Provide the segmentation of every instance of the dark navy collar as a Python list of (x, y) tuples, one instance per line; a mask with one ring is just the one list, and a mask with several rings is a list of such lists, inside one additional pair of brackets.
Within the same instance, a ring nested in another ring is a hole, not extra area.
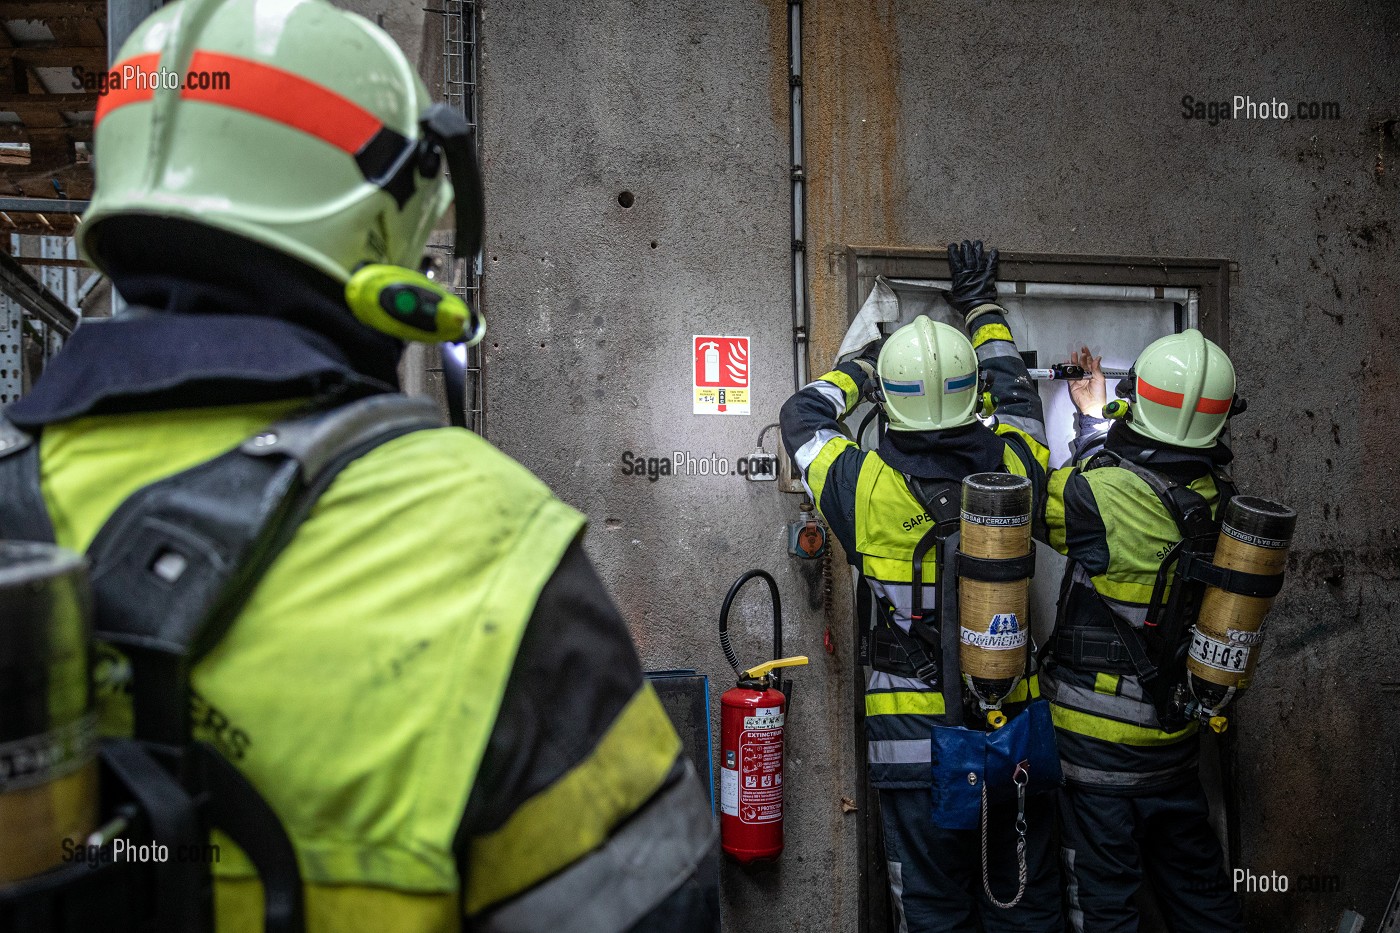
[(899, 431), (887, 430), (878, 448), (880, 459), (905, 475), (931, 480), (960, 480), (974, 473), (999, 471), (1004, 463), (1005, 441), (980, 422), (975, 421), (969, 425), (940, 431)]
[(1233, 452), (1221, 441), (1208, 448), (1184, 448), (1151, 439), (1134, 431), (1125, 422), (1115, 421), (1109, 430), (1104, 448), (1139, 465), (1164, 474), (1177, 481), (1190, 481), (1210, 473), (1214, 468), (1227, 466), (1233, 459)]
[(83, 322), (28, 393), (5, 409), (5, 416), (21, 428), (34, 429), (49, 423), (87, 415), (202, 407), (305, 397), (349, 399), (393, 390), (392, 386), (356, 371), (336, 344), (319, 334), (281, 319), (237, 314), (183, 314), (131, 310), (115, 320)]

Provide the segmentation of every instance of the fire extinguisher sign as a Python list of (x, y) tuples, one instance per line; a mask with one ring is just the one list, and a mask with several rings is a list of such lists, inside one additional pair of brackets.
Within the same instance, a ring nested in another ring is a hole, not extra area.
[(749, 415), (751, 374), (750, 363), (750, 338), (735, 336), (693, 336), (693, 414)]

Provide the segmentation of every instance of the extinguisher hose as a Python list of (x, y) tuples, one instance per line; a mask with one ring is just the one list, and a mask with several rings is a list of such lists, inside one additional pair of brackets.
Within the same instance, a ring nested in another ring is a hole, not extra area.
[(755, 577), (760, 577), (768, 583), (772, 604), (774, 640), (773, 659), (782, 658), (781, 613), (780, 597), (776, 582), (772, 575), (762, 569), (753, 569), (741, 575), (730, 588), (723, 602), (719, 622), (719, 632), (721, 644), (727, 660), (738, 676), (743, 670), (732, 648), (727, 630), (728, 620), (731, 606), (737, 594), (746, 582)]

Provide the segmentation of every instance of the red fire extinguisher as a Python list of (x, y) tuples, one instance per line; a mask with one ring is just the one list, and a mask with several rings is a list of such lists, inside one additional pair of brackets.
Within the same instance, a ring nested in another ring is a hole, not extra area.
[[(776, 581), (766, 571), (752, 570), (738, 578), (724, 600), (719, 621), (720, 640), (726, 657), (738, 676), (738, 685), (723, 694), (721, 723), (720, 818), (722, 850), (743, 865), (775, 860), (784, 848), (783, 811), (783, 770), (785, 718), (791, 696), (791, 683), (785, 685), (777, 669), (808, 664), (807, 656), (781, 657), (781, 606)], [(727, 624), (731, 604), (742, 585), (756, 576), (766, 580), (772, 598), (775, 659), (745, 670), (740, 667), (728, 639)]]

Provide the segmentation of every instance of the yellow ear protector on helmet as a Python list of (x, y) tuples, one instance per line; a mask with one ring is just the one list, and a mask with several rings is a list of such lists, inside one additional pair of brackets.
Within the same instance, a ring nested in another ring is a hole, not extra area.
[[(354, 316), (367, 326), (402, 340), (425, 342), (460, 342), (472, 347), (485, 336), (485, 319), (444, 283), (415, 270), (388, 264), (366, 264), (355, 271), (345, 286), (346, 301)], [(480, 247), (484, 228), (483, 187), (471, 128), (463, 116), (445, 104), (434, 104), (420, 120), (421, 137), (413, 146), (412, 160), (406, 152), (402, 168), (435, 178), (445, 158), (453, 187), (456, 219), (452, 287), (460, 285), (464, 261), (474, 258)]]
[[(1130, 369), (1126, 377), (1120, 380), (1115, 387), (1115, 394), (1118, 398), (1107, 403), (1102, 410), (1103, 418), (1132, 422), (1132, 405), (1137, 399), (1135, 367)], [(1226, 417), (1230, 418), (1247, 411), (1247, 400), (1236, 393), (1232, 395), (1230, 407)]]
[(347, 283), (345, 291), (348, 304), (357, 319), (371, 328), (405, 341), (434, 342), (462, 342), (469, 346), (477, 344), (485, 334), (485, 320), (453, 291), (423, 274), (398, 266), (383, 264), (368, 264), (358, 269)]
[(1128, 422), (1132, 420), (1132, 404), (1136, 399), (1136, 377), (1134, 368), (1130, 368), (1126, 377), (1118, 381), (1115, 388), (1115, 395), (1119, 397), (1103, 405), (1102, 414), (1104, 418)]

